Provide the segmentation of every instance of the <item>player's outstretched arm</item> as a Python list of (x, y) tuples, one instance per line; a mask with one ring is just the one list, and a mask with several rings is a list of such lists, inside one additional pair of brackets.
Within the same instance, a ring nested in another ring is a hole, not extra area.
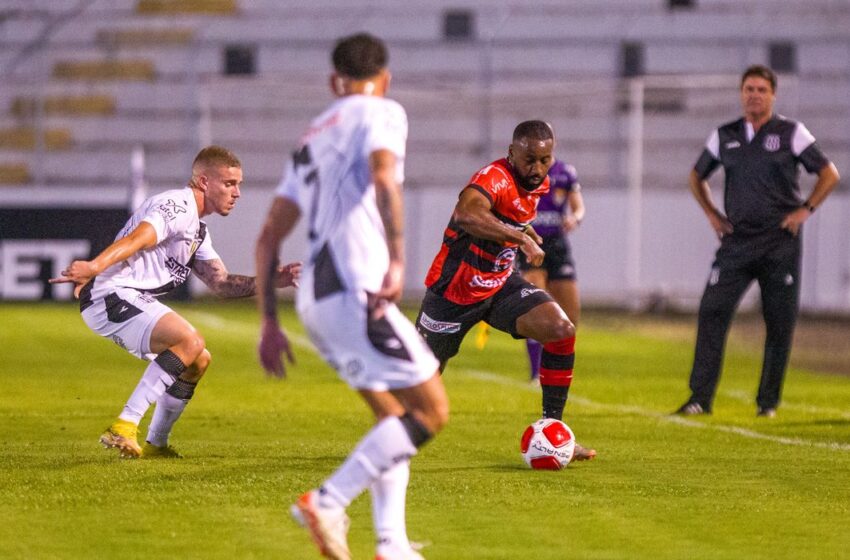
[(256, 293), (256, 287), (255, 278), (243, 275), (230, 274), (222, 260), (218, 259), (210, 260), (195, 260), (192, 268), (195, 273), (210, 289), (216, 296), (227, 298), (234, 298), (251, 296)]
[(507, 242), (516, 243), (526, 256), (533, 266), (540, 266), (545, 254), (538, 244), (542, 241), (532, 228), (528, 228), (528, 232), (517, 230), (508, 226), (495, 217), (491, 211), (492, 205), (489, 199), (475, 188), (466, 187), (461, 194), (453, 214), (453, 220), (465, 230), (475, 236), (502, 243)]
[(285, 378), (286, 370), (281, 355), (285, 353), (291, 364), (295, 361), (288, 339), (278, 323), (275, 288), (278, 271), (278, 252), (283, 241), (291, 232), (300, 217), (300, 210), (294, 202), (284, 197), (276, 197), (256, 244), (255, 254), (256, 264), (256, 289), (258, 297), (258, 305), (262, 322), (258, 351), (260, 363), (267, 373), (279, 378)]
[(398, 301), (401, 297), (404, 281), (404, 267), (403, 206), (400, 186), (396, 180), (396, 157), (394, 153), (385, 149), (376, 151), (370, 154), (369, 163), (373, 181), (375, 185), (377, 207), (383, 223), (389, 255), (389, 266), (384, 278), (381, 289), (377, 296), (378, 301)]
[[(255, 277), (233, 274), (229, 272), (222, 260), (218, 259), (210, 260), (196, 260), (193, 266), (193, 271), (217, 296), (227, 298), (234, 298), (252, 296), (257, 293)], [(297, 286), (302, 264), (298, 262), (294, 262), (277, 268), (274, 278), (274, 286), (278, 288)]]
[(129, 258), (141, 250), (151, 248), (157, 244), (156, 233), (153, 227), (148, 222), (143, 222), (126, 236), (114, 242), (91, 261), (73, 261), (66, 269), (61, 272), (59, 277), (49, 279), (49, 283), (65, 283), (72, 282), (76, 284), (74, 291), (75, 298), (79, 298), (79, 294), (82, 287), (98, 274), (113, 265)]

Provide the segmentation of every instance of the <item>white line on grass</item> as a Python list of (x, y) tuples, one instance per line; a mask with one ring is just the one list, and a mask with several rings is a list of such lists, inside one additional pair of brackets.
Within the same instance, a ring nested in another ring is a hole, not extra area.
[[(835, 415), (845, 419), (850, 419), (850, 413), (840, 409), (827, 407), (823, 407), (792, 402), (783, 400), (782, 405), (782, 409), (793, 410), (816, 415)], [(723, 391), (723, 394), (737, 401), (750, 403), (753, 399), (747, 392), (738, 390)]]
[[(187, 318), (203, 323), (212, 328), (223, 330), (229, 333), (233, 333), (238, 332), (240, 335), (253, 337), (255, 342), (259, 342), (260, 325), (251, 323), (224, 319), (214, 314), (202, 311), (191, 310), (184, 313)], [(298, 346), (315, 352), (314, 347), (307, 337), (287, 331), (287, 336), (289, 340)]]
[[(741, 436), (746, 438), (763, 440), (781, 444), (812, 447), (842, 451), (850, 451), (850, 445), (836, 442), (821, 442), (795, 438), (769, 435), (740, 427), (702, 422), (678, 416), (670, 415), (651, 410), (643, 407), (600, 403), (583, 397), (571, 396), (570, 400), (582, 406), (624, 414), (632, 414), (654, 419), (664, 422), (695, 428), (709, 429)], [(492, 382), (528, 391), (538, 392), (539, 388), (524, 382), (508, 378), (491, 372), (471, 369), (459, 369), (470, 377), (484, 381)]]
[[(819, 442), (802, 439), (768, 435), (740, 427), (702, 422), (677, 416), (669, 415), (638, 406), (618, 405), (601, 403), (578, 396), (571, 396), (569, 400), (582, 406), (624, 414), (631, 414), (655, 419), (660, 421), (694, 428), (709, 429), (741, 436), (746, 438), (763, 440), (788, 445), (804, 446), (843, 451), (850, 451), (850, 445), (836, 442)], [(215, 329), (221, 329), (231, 333), (237, 332), (242, 335), (251, 336), (256, 340), (259, 334), (259, 326), (239, 321), (226, 320), (216, 315), (202, 311), (192, 310), (185, 314)], [(539, 388), (524, 382), (508, 378), (492, 372), (465, 368), (457, 369), (472, 378), (508, 386), (528, 391), (538, 392)], [(287, 336), (296, 345), (306, 350), (317, 353), (307, 337), (291, 332)], [(831, 409), (824, 409), (797, 404), (794, 408), (811, 412), (832, 413)], [(734, 392), (730, 395), (736, 397)]]

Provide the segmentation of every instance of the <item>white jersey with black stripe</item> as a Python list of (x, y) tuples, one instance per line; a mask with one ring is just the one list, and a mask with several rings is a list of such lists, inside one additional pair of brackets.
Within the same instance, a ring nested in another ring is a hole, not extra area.
[(194, 259), (211, 260), (220, 258), (213, 248), (206, 224), (199, 219), (198, 209), (192, 189), (188, 187), (166, 191), (148, 198), (135, 211), (114, 239), (122, 239), (144, 222), (152, 226), (156, 233), (156, 246), (139, 251), (128, 259), (111, 266), (97, 276), (92, 295), (96, 297), (107, 293), (117, 287), (132, 288), (157, 295), (163, 294), (185, 282), (191, 273), (191, 266)]
[[(330, 254), (343, 289), (378, 292), (388, 267), (389, 259), (383, 224), (376, 203), (375, 189), (369, 166), (369, 155), (379, 150), (388, 150), (395, 154), (397, 163), (396, 178), (400, 184), (404, 179), (403, 169), (407, 131), (407, 116), (401, 104), (379, 96), (350, 95), (338, 99), (313, 121), (287, 165), (284, 177), (277, 190), (277, 196), (288, 198), (297, 204), (308, 223), (310, 242), (310, 257), (305, 267), (305, 278), (311, 278), (315, 258), (324, 248)], [(308, 291), (303, 283), (301, 293)]]

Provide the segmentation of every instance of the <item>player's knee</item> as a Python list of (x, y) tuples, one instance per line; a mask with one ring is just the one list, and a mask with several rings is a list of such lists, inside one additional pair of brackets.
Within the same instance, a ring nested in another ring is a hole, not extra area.
[(548, 343), (575, 337), (576, 331), (574, 324), (568, 319), (564, 318), (565, 319), (559, 319), (551, 323), (546, 330), (546, 336), (538, 339), (542, 343)]
[(187, 358), (187, 362), (194, 365), (204, 358), (201, 357), (206, 350), (205, 341), (202, 335), (196, 331), (187, 334), (181, 341), (179, 345), (182, 352)]
[(449, 418), (449, 406), (447, 401), (437, 403), (430, 415), (432, 424), (431, 429), (432, 433), (435, 434), (443, 429), (448, 422)]
[(211, 363), (212, 358), (210, 353), (205, 347), (193, 364), (196, 368), (198, 372), (198, 377), (202, 377), (205, 372)]
[(575, 337), (576, 333), (576, 329), (574, 324), (569, 320), (566, 320), (559, 322), (559, 323), (556, 329), (558, 339), (564, 339), (571, 338)]

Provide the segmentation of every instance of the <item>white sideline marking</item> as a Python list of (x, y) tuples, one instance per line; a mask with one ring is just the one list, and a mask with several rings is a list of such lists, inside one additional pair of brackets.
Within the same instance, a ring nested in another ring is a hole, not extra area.
[[(683, 417), (661, 413), (643, 407), (600, 403), (578, 396), (571, 396), (569, 400), (583, 406), (625, 414), (631, 414), (655, 419), (660, 421), (694, 428), (709, 429), (741, 436), (746, 438), (763, 440), (786, 445), (806, 446), (841, 451), (850, 451), (850, 445), (836, 442), (820, 442), (802, 439), (768, 435), (751, 430), (734, 426), (705, 423)], [(215, 329), (224, 329), (231, 333), (237, 332), (241, 335), (253, 337), (257, 341), (259, 334), (259, 325), (238, 321), (230, 321), (210, 313), (192, 310), (185, 314)], [(499, 384), (537, 393), (540, 389), (525, 382), (512, 379), (487, 371), (464, 368), (456, 369), (475, 379)], [(288, 338), (296, 345), (315, 354), (317, 352), (307, 337), (295, 333), (287, 332)], [(784, 404), (783, 407), (811, 412), (835, 414), (835, 409)], [(731, 392), (726, 393), (735, 398), (748, 397), (742, 392)]]
[[(835, 415), (845, 419), (850, 419), (850, 413), (840, 409), (795, 403), (783, 400), (781, 406), (783, 409), (794, 410), (816, 415)], [(753, 402), (753, 397), (744, 391), (734, 390), (724, 391), (723, 394), (735, 400), (748, 403)]]
[[(763, 440), (781, 444), (812, 447), (841, 451), (850, 451), (850, 445), (836, 442), (822, 442), (764, 434), (751, 430), (734, 426), (706, 423), (678, 416), (661, 413), (640, 406), (615, 405), (596, 402), (586, 398), (571, 396), (570, 400), (583, 406), (625, 414), (632, 414), (646, 417), (673, 424), (696, 428), (709, 429), (741, 436), (746, 438)], [(508, 378), (491, 372), (471, 369), (461, 368), (460, 371), (475, 379), (496, 383), (528, 391), (538, 392), (539, 388), (524, 382)]]
[[(225, 330), (229, 333), (237, 332), (241, 335), (251, 337), (257, 342), (259, 341), (260, 325), (246, 322), (228, 320), (224, 319), (217, 315), (203, 311), (191, 310), (184, 313), (186, 317), (205, 324), (211, 328)], [(289, 340), (297, 346), (310, 350), (317, 353), (308, 338), (299, 334), (288, 331), (286, 333)]]

